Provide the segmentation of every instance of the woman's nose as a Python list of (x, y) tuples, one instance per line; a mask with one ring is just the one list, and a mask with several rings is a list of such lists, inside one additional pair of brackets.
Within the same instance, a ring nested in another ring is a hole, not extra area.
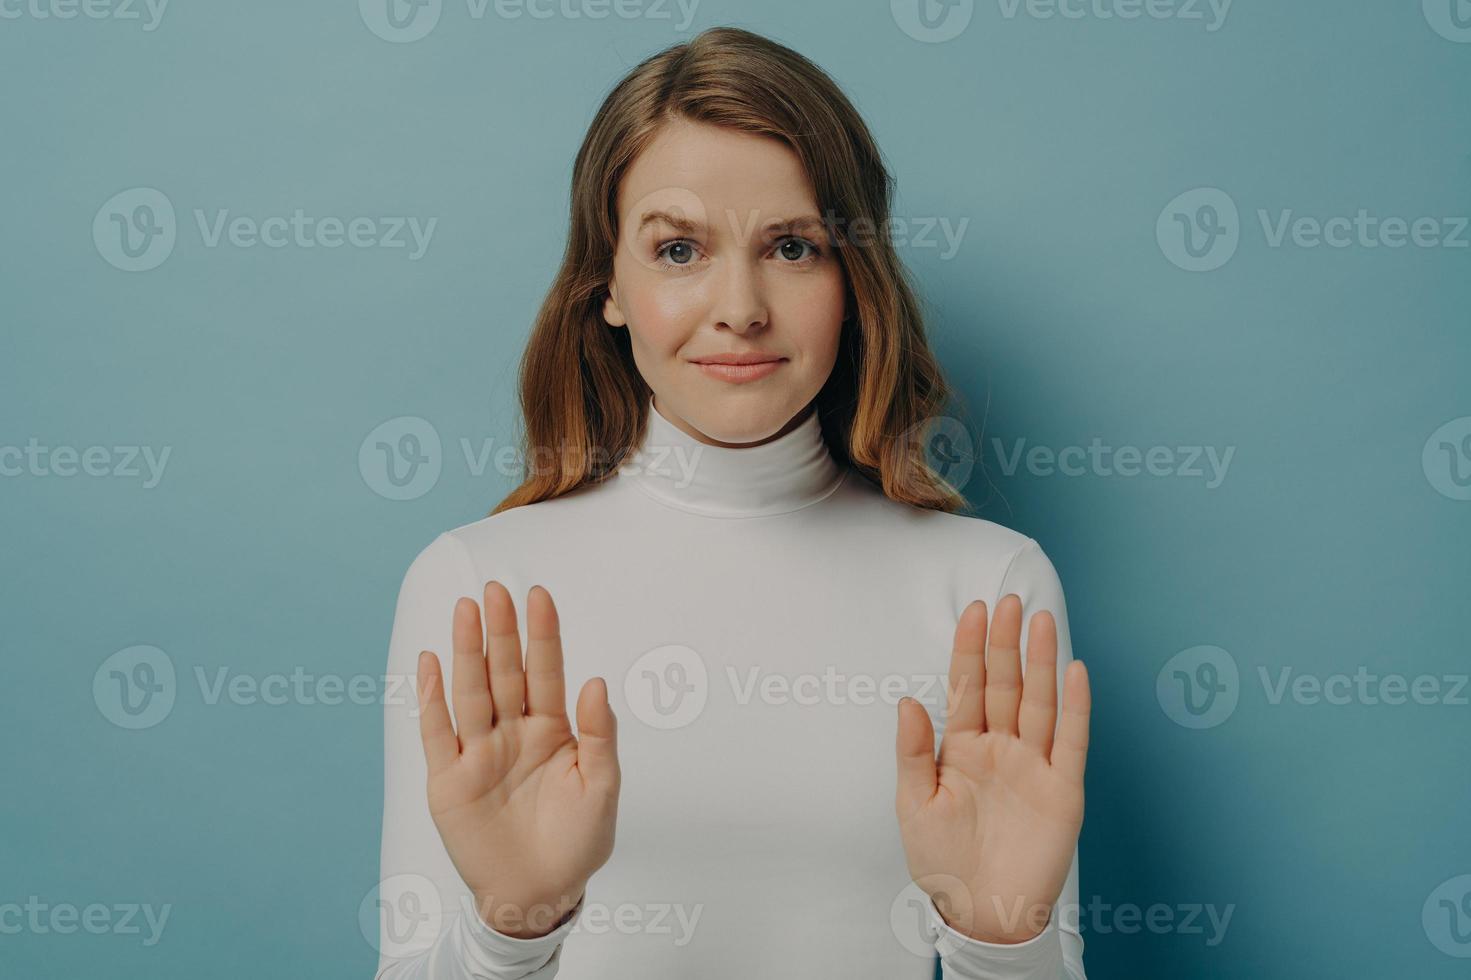
[(728, 263), (718, 275), (713, 313), (716, 327), (726, 327), (740, 334), (752, 329), (759, 329), (765, 325), (768, 315), (758, 270), (743, 262)]

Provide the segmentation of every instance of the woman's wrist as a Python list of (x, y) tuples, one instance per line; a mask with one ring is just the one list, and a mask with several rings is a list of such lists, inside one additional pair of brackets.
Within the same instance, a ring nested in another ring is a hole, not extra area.
[(545, 936), (563, 925), (583, 898), (586, 883), (555, 897), (535, 897), (530, 900), (509, 899), (491, 894), (475, 896), (476, 910), (482, 922), (494, 931), (515, 939), (537, 939)]
[(986, 922), (975, 906), (953, 895), (947, 895), (944, 907), (936, 902), (935, 909), (943, 923), (956, 933), (968, 939), (995, 945), (1015, 945), (1031, 941), (1046, 931), (1053, 914), (1052, 904), (1035, 903), (1025, 909), (1017, 907), (1003, 911), (999, 906), (999, 899), (993, 899), (997, 904), (998, 919)]

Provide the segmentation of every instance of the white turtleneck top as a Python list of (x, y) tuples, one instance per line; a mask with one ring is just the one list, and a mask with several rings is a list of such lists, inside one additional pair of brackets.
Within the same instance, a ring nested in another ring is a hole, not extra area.
[(1055, 569), (1034, 540), (989, 521), (899, 504), (828, 453), (815, 412), (785, 436), (752, 448), (703, 445), (658, 413), (651, 403), (644, 444), (614, 476), (566, 495), (499, 513), (440, 534), (412, 561), (399, 592), (388, 657), (389, 676), (414, 677), (419, 651), (434, 650), (452, 687), (451, 611), (458, 596), (480, 597), (490, 578), (506, 584), (516, 604), (524, 650), (526, 593), (536, 583), (550, 590), (560, 617), (569, 703), (591, 676), (605, 677), (617, 723), (622, 780), (614, 851), (569, 919), (544, 937), (518, 940), (481, 921), (430, 819), (415, 697), (385, 698), (385, 783), (380, 886), (364, 903), (364, 931), (381, 952), (376, 980), (668, 980), (770, 977), (932, 980), (938, 950), (943, 980), (1083, 979), (1076, 858), (1045, 930), (1014, 946), (976, 941), (950, 928), (908, 874), (895, 812), (897, 701), (908, 693), (926, 706), (940, 738), (954, 627), (968, 602), (1018, 593), (1026, 616), (1047, 608), (1057, 621), (1059, 684), (1072, 653), (1063, 595)]

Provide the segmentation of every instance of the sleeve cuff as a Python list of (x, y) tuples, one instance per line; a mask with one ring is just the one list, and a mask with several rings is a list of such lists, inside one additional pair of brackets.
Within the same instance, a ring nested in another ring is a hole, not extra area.
[(1058, 912), (1055, 905), (1044, 929), (1034, 937), (1016, 944), (990, 943), (967, 936), (950, 927), (944, 920), (932, 898), (925, 904), (932, 935), (943, 965), (944, 980), (1021, 980), (1025, 978), (1054, 978), (1063, 976), (1063, 961), (1058, 926)]
[(475, 951), (471, 959), (479, 965), (494, 968), (493, 976), (541, 977), (541, 970), (555, 962), (564, 939), (574, 928), (584, 908), (586, 900), (585, 894), (562, 923), (545, 936), (530, 938), (513, 937), (491, 927), (478, 915), (472, 905), (466, 908), (455, 927), (464, 946)]

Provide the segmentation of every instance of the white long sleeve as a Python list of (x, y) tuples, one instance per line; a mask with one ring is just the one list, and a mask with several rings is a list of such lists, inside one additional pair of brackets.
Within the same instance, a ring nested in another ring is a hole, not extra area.
[(379, 968), (374, 980), (549, 980), (556, 975), (561, 943), (574, 927), (582, 905), (552, 933), (538, 939), (518, 939), (491, 929), (474, 911), (469, 892), (444, 849), (427, 807), (427, 770), (421, 746), (416, 698), (412, 688), (419, 651), (427, 649), (439, 653), (447, 681), (452, 675), (451, 612), (459, 596), (479, 597), (480, 589), (462, 543), (448, 535), (440, 535), (413, 560), (400, 589), (389, 647), (388, 677), (408, 680), (392, 688), (401, 694), (384, 699), (385, 796), (379, 896)]
[[(942, 980), (1007, 980), (1024, 977), (1051, 980), (1086, 980), (1082, 961), (1083, 941), (1079, 932), (1077, 854), (1075, 849), (1073, 864), (1044, 930), (1028, 941), (1011, 945), (986, 943), (961, 934), (944, 922), (933, 902), (928, 903), (929, 923), (941, 960)], [(989, 606), (993, 611), (1001, 596), (1014, 592), (1022, 599), (1024, 623), (1037, 611), (1048, 610), (1056, 622), (1058, 643), (1057, 660), (1058, 696), (1061, 705), (1064, 671), (1073, 658), (1071, 642), (1062, 589), (1055, 568), (1035, 541), (1029, 539), (1012, 561), (999, 592)], [(1026, 660), (1027, 633), (1024, 629), (1021, 647), (1024, 668)]]
[(386, 705), (379, 980), (669, 980), (799, 976), (932, 980), (938, 949), (944, 980), (1083, 980), (1082, 941), (1077, 931), (1077, 858), (1046, 930), (1024, 944), (990, 945), (960, 935), (915, 901), (895, 815), (897, 703), (906, 694), (921, 701), (941, 732), (954, 625), (968, 602), (1018, 592), (1027, 615), (1046, 607), (1057, 619), (1060, 668), (1073, 656), (1056, 570), (1034, 540), (989, 521), (901, 505), (828, 454), (816, 415), (778, 440), (738, 449), (701, 445), (651, 408), (644, 443), (623, 469), (602, 483), (453, 528), (435, 539), (414, 559), (402, 583), (389, 646), (388, 672), (412, 679), (420, 650), (435, 651), (452, 688), (451, 613), (458, 596), (479, 598), (489, 578), (507, 585), (524, 642), (526, 592), (537, 583), (550, 590), (560, 617), (569, 705), (588, 678), (605, 677), (618, 723), (622, 782), (614, 855), (592, 878), (574, 916), (546, 937), (520, 941), (481, 922), (428, 814), (416, 700), (411, 690)]

